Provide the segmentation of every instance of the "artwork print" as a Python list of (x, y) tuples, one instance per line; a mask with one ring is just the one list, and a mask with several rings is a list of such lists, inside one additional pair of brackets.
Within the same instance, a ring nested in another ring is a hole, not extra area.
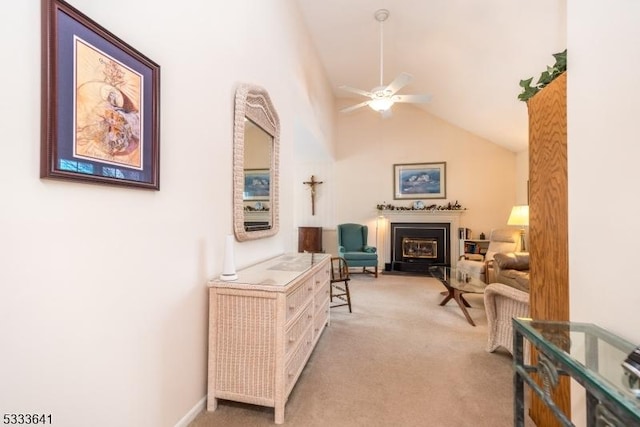
[(270, 192), (270, 169), (245, 169), (243, 198), (245, 201), (252, 200), (269, 200)]
[(160, 67), (120, 39), (62, 0), (42, 0), (43, 25), (42, 34), (43, 63), (42, 84), (42, 110), (41, 177), (99, 183), (159, 190), (159, 89)]
[(430, 163), (400, 164), (394, 165), (394, 199), (437, 199), (446, 198), (446, 163)]
[(79, 38), (75, 36), (75, 51), (76, 91), (75, 108), (76, 130), (74, 142), (74, 157), (100, 161), (142, 170), (142, 150), (144, 146), (141, 125), (142, 76)]

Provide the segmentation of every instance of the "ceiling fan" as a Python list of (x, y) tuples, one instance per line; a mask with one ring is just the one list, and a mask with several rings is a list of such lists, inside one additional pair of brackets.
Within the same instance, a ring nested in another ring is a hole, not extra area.
[(381, 113), (383, 117), (389, 117), (391, 114), (391, 108), (394, 103), (426, 103), (430, 101), (431, 96), (426, 94), (418, 95), (402, 95), (396, 94), (399, 90), (408, 84), (413, 78), (410, 74), (403, 72), (398, 75), (389, 85), (384, 86), (383, 75), (383, 24), (389, 16), (389, 11), (385, 9), (380, 9), (375, 12), (374, 17), (380, 24), (380, 85), (368, 91), (355, 88), (343, 85), (338, 88), (371, 98), (361, 103), (339, 110), (345, 114), (365, 106), (368, 106), (374, 110)]

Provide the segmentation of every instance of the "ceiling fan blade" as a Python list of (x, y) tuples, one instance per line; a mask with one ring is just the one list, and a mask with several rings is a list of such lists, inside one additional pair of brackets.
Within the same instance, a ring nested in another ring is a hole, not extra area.
[(431, 95), (397, 95), (392, 98), (394, 102), (413, 103), (426, 103), (430, 102), (431, 98)]
[(384, 93), (390, 95), (394, 94), (403, 87), (407, 85), (413, 78), (409, 73), (402, 72), (385, 88)]
[(374, 96), (371, 92), (343, 85), (339, 87), (340, 89), (352, 92), (358, 94), (368, 97), (372, 98)]
[(348, 107), (342, 109), (339, 111), (345, 113), (353, 111), (357, 109), (368, 105), (370, 101), (364, 101), (364, 102)]

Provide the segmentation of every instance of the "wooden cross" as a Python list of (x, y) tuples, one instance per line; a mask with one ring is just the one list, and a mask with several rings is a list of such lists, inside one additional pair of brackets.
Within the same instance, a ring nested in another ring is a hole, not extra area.
[(310, 179), (310, 181), (303, 182), (303, 184), (309, 185), (311, 189), (311, 199), (312, 211), (312, 215), (315, 215), (315, 201), (316, 185), (324, 183), (321, 181), (315, 181), (315, 178), (313, 174)]

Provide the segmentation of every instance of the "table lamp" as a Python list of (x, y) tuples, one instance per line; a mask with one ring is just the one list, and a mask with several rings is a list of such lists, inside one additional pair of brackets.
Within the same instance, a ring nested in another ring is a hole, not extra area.
[(525, 251), (525, 229), (524, 227), (529, 225), (529, 205), (517, 205), (512, 208), (507, 224), (510, 225), (521, 226), (521, 251)]

